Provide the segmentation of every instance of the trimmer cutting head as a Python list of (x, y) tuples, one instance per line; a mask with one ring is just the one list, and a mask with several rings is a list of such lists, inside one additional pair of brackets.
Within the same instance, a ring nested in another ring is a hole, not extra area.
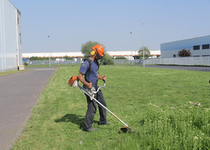
[(133, 133), (134, 132), (131, 128), (127, 127), (121, 127), (119, 133)]

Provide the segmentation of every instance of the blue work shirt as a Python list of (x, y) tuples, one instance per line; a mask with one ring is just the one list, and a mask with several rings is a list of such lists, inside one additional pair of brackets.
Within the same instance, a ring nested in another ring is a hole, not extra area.
[(95, 61), (93, 61), (90, 59), (92, 62), (91, 69), (92, 70), (88, 71), (90, 65), (88, 61), (89, 60), (85, 60), (81, 66), (79, 72), (85, 75), (85, 80), (88, 82), (90, 80), (93, 86), (95, 84), (98, 78), (97, 74), (98, 68), (97, 62)]

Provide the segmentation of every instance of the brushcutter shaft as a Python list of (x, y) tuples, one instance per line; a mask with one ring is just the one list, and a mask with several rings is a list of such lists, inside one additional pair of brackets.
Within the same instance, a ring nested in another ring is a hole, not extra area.
[[(132, 130), (129, 126), (118, 117), (112, 112), (102, 104), (95, 98), (92, 99), (94, 100), (105, 109), (115, 117), (122, 123), (127, 127)], [(78, 84), (78, 88), (82, 90), (84, 93), (90, 97), (91, 95), (85, 90), (87, 89), (85, 89), (81, 86)], [(104, 84), (103, 88), (105, 86)], [(97, 91), (98, 91), (98, 90), (97, 89)]]
[(118, 117), (112, 112), (102, 104), (97, 100), (98, 99), (93, 98), (95, 101), (108, 111), (115, 117), (120, 121), (121, 121), (125, 126), (130, 127), (125, 123)]

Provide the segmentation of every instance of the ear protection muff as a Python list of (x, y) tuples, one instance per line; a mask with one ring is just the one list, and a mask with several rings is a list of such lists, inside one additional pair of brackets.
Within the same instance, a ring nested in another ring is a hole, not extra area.
[(95, 51), (91, 51), (91, 55), (94, 55), (95, 53)]

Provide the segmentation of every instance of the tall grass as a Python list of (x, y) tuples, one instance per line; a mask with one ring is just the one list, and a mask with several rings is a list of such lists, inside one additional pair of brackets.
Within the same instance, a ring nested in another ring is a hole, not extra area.
[[(108, 108), (130, 126), (134, 129), (135, 133), (118, 134), (119, 128), (123, 126), (119, 121), (109, 114), (107, 116), (108, 121), (114, 123), (107, 126), (98, 126), (99, 114), (97, 113), (94, 119), (93, 127), (97, 127), (99, 131), (87, 133), (82, 131), (87, 106), (85, 96), (79, 89), (70, 87), (67, 84), (68, 79), (73, 75), (78, 75), (79, 66), (76, 67), (66, 67), (60, 68), (54, 75), (40, 97), (36, 107), (33, 109), (33, 113), (22, 134), (16, 142), (13, 149), (93, 149), (117, 149), (115, 150), (131, 149), (210, 149), (210, 114), (209, 105), (210, 87), (208, 82), (209, 78), (209, 72), (184, 71), (134, 67), (106, 66), (100, 66), (100, 75), (106, 74), (107, 78), (107, 86), (102, 89)], [(195, 106), (191, 102), (202, 104), (199, 106)], [(98, 82), (102, 85), (104, 83)]]

